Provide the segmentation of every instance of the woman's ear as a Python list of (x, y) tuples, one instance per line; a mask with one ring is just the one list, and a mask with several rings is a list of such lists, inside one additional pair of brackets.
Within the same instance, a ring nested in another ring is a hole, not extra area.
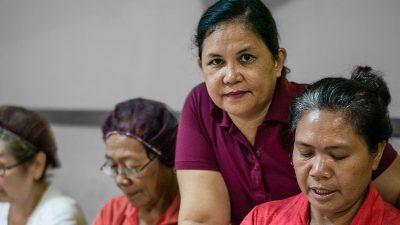
[(36, 154), (36, 155), (33, 162), (32, 163), (31, 167), (33, 176), (35, 180), (39, 180), (42, 176), (45, 171), (44, 172), (46, 165), (46, 156), (44, 152), (40, 151)]
[(278, 50), (278, 54), (276, 58), (275, 59), (275, 64), (274, 66), (277, 73), (276, 72), (277, 77), (280, 77), (282, 73), (282, 68), (283, 70), (284, 65), (287, 55), (287, 53), (285, 49), (283, 48), (279, 48)]
[(382, 141), (378, 143), (377, 150), (375, 154), (374, 152), (373, 159), (373, 163), (372, 167), (374, 171), (375, 170), (377, 169), (382, 156), (386, 146), (387, 142), (386, 141)]

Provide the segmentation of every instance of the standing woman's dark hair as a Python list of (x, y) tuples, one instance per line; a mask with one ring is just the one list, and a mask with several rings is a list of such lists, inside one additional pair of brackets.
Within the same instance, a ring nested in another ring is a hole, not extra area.
[[(214, 32), (218, 25), (229, 22), (238, 21), (250, 27), (254, 33), (260, 37), (271, 52), (273, 57), (277, 58), (279, 49), (279, 36), (274, 18), (268, 8), (259, 0), (220, 0), (213, 5), (204, 12), (198, 24), (196, 33), (194, 39), (195, 44), (198, 49), (198, 57), (201, 59), (204, 41), (210, 34)], [(288, 71), (288, 67), (282, 70), (284, 76)]]
[[(26, 159), (33, 159), (36, 154), (40, 151), (45, 153), (46, 157), (46, 167), (42, 176), (43, 179), (47, 167), (52, 168), (58, 168), (60, 165), (57, 155), (57, 148), (53, 134), (47, 121), (37, 113), (24, 108), (16, 106), (0, 106), (0, 125), (2, 138), (7, 138), (11, 141), (7, 142), (9, 151), (14, 156), (17, 161), (27, 160), (27, 164), (30, 161)], [(5, 134), (7, 131), (13, 135), (17, 135), (18, 139), (10, 139), (8, 135)], [(19, 139), (21, 141), (15, 141)]]
[(309, 86), (306, 90), (294, 103), (292, 109), (292, 119), (291, 128), (294, 132), (300, 119), (308, 112), (315, 110), (323, 110), (340, 113), (353, 127), (356, 132), (364, 139), (368, 146), (370, 153), (374, 153), (377, 149), (378, 143), (387, 140), (392, 136), (392, 129), (387, 107), (390, 102), (391, 98), (388, 87), (382, 78), (380, 72), (374, 70), (368, 66), (358, 66), (353, 70), (351, 79), (339, 78), (325, 78)]

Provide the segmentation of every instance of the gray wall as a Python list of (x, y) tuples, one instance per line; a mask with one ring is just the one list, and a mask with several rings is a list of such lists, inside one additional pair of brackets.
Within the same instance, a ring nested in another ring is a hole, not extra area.
[[(196, 50), (191, 43), (194, 30), (203, 9), (214, 1), (190, 0), (115, 0), (87, 0), (55, 1), (51, 0), (19, 1), (0, 1), (0, 77), (0, 104), (19, 104), (34, 108), (64, 110), (78, 109), (95, 110), (108, 110), (117, 102), (133, 97), (142, 96), (166, 102), (175, 110), (179, 111), (189, 90), (203, 78), (196, 64)], [(296, 81), (309, 82), (325, 76), (346, 73), (356, 64), (368, 64), (384, 72), (392, 92), (393, 102), (390, 109), (392, 117), (400, 117), (399, 76), (400, 45), (397, 40), (400, 35), (400, 0), (340, 0), (336, 1), (318, 0), (276, 0), (265, 2), (270, 6), (277, 21), (281, 36), (281, 45), (288, 50), (287, 65), (293, 70), (289, 78)], [(54, 182), (80, 202), (90, 222), (105, 201), (119, 192), (111, 180), (101, 174), (99, 169), (104, 159), (104, 149), (98, 126), (73, 126), (52, 124), (59, 145), (62, 168), (55, 172)], [(394, 143), (400, 150), (400, 141), (395, 139)]]
[(202, 5), (200, 1), (165, 0), (75, 0), (61, 1), (47, 0), (17, 1), (0, 1), (0, 72), (2, 79), (8, 81), (0, 83), (0, 103), (16, 103), (34, 107), (67, 109), (71, 108), (102, 109), (110, 108), (116, 102), (136, 96), (144, 96), (167, 102), (174, 108), (179, 109), (186, 95), (194, 84), (202, 80), (195, 61), (195, 56), (191, 40), (196, 21), (201, 13)]

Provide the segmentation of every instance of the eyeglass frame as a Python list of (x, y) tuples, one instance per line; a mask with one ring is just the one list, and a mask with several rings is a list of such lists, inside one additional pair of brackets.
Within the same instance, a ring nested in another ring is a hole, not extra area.
[[(138, 177), (143, 170), (148, 167), (148, 165), (158, 156), (154, 155), (153, 157), (149, 158), (149, 161), (139, 168), (118, 167), (115, 169), (108, 165), (108, 162), (105, 162), (100, 168), (101, 171), (106, 175), (110, 177), (115, 178), (119, 175), (124, 175), (124, 177), (129, 178), (134, 178)], [(105, 170), (105, 169), (109, 169), (111, 173), (107, 173)]]
[(27, 162), (33, 158), (32, 156), (28, 157), (27, 157), (20, 161), (10, 166), (6, 166), (0, 165), (0, 177), (4, 177), (5, 176), (7, 171), (14, 168), (19, 166)]

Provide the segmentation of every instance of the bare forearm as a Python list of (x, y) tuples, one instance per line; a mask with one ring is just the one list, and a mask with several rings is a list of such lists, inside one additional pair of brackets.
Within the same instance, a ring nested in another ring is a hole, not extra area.
[(230, 205), (228, 192), (222, 177), (220, 173), (215, 171), (188, 170), (184, 171), (178, 171), (178, 177), (181, 193), (181, 203), (179, 215), (179, 225), (228, 225), (230, 221)]

